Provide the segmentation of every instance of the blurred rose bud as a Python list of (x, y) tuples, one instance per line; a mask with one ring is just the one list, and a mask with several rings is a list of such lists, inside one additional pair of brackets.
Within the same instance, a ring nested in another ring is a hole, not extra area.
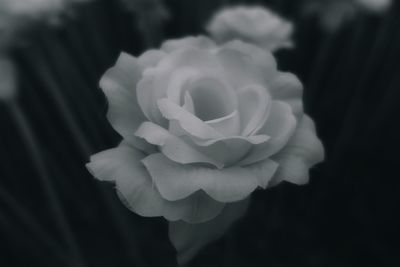
[(264, 49), (275, 51), (282, 48), (290, 48), (294, 45), (291, 40), (291, 36), (293, 32), (293, 24), (285, 20), (276, 14), (266, 8), (254, 6), (250, 7), (242, 6), (237, 6), (223, 9), (215, 14), (207, 26), (207, 30), (212, 37), (219, 43), (221, 43), (237, 39), (256, 45)]
[(378, 13), (386, 11), (391, 5), (392, 4), (392, 0), (355, 0), (357, 3), (366, 9), (372, 12), (376, 12)]
[(391, 5), (391, 0), (307, 0), (303, 7), (303, 14), (307, 16), (317, 16), (320, 22), (323, 29), (329, 32), (335, 31), (345, 23), (349, 22), (353, 19), (359, 14), (363, 11), (366, 12), (379, 14), (387, 10)]

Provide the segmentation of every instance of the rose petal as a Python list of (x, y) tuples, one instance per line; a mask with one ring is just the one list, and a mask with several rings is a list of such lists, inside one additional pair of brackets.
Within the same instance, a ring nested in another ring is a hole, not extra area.
[(238, 51), (249, 56), (253, 62), (256, 66), (256, 69), (258, 69), (264, 77), (264, 80), (268, 80), (276, 75), (277, 69), (277, 63), (272, 53), (261, 48), (255, 45), (238, 40), (234, 40), (225, 44), (224, 47), (230, 49)]
[(195, 107), (195, 112), (196, 116), (205, 121), (215, 119), (217, 119), (232, 113), (233, 111), (237, 109), (237, 99), (235, 91), (230, 87), (225, 84), (217, 78), (209, 76), (202, 76), (190, 83), (189, 91), (194, 103)]
[(194, 115), (183, 108), (174, 103), (168, 99), (165, 98), (158, 101), (158, 106), (163, 116), (169, 120), (174, 120), (178, 121), (181, 127), (187, 132), (196, 137), (203, 139), (213, 139), (223, 137), (221, 133), (217, 132), (214, 128), (208, 125)]
[(247, 136), (251, 135), (259, 130), (264, 124), (268, 117), (268, 114), (271, 107), (270, 103), (271, 99), (268, 93), (266, 88), (258, 85), (252, 85), (241, 89), (238, 92), (238, 99), (240, 116), (240, 120), (242, 123), (242, 135)]
[(278, 165), (273, 160), (268, 160), (243, 168), (237, 166), (221, 169), (213, 169), (205, 167), (178, 164), (170, 160), (160, 153), (150, 155), (142, 160), (163, 197), (168, 200), (173, 201), (185, 198), (199, 190), (203, 190), (214, 199), (221, 202), (232, 202), (242, 200), (245, 198), (258, 187), (265, 187), (275, 172)]
[(268, 38), (264, 38), (264, 40), (258, 40), (262, 42), (260, 42), (260, 47), (270, 50), (272, 52), (274, 52), (282, 48), (292, 48), (295, 46), (292, 40), (290, 39), (293, 33), (294, 29), (294, 27), (292, 23), (284, 21), (281, 21), (279, 25), (272, 31), (269, 34)]
[(192, 146), (179, 137), (173, 135), (165, 129), (153, 123), (149, 122), (144, 122), (136, 132), (136, 136), (143, 138), (149, 143), (155, 145), (159, 146), (163, 154), (171, 160), (182, 164), (197, 163), (206, 163), (211, 164), (219, 168), (223, 168), (223, 163), (217, 161), (198, 151)]
[[(106, 71), (106, 72), (102, 77), (100, 81), (100, 88), (105, 89), (102, 87), (110, 88), (108, 87), (124, 89), (133, 93), (135, 92), (136, 86), (142, 75), (143, 69), (138, 62), (138, 59), (126, 53), (122, 52), (116, 62), (114, 66)], [(137, 104), (137, 102), (134, 103)]]
[(205, 222), (213, 218), (219, 214), (223, 208), (225, 204), (213, 200), (204, 193), (199, 192), (179, 201), (168, 201), (162, 198), (156, 187), (152, 183), (150, 176), (140, 161), (145, 155), (137, 150), (127, 146), (119, 146), (119, 147), (101, 152), (91, 157), (91, 162), (86, 165), (88, 169), (95, 177), (101, 180), (111, 181), (115, 181), (118, 192), (121, 199), (127, 207), (139, 215), (149, 217), (162, 216), (171, 221), (182, 220), (193, 223)]
[(219, 162), (222, 162), (225, 166), (229, 166), (236, 163), (244, 157), (249, 151), (252, 145), (258, 145), (268, 141), (269, 137), (265, 135), (256, 135), (248, 137), (237, 136), (220, 138), (207, 141), (202, 141), (197, 139), (192, 141), (197, 145), (196, 149), (202, 153)]
[(189, 92), (187, 90), (185, 93), (184, 99), (184, 103), (182, 107), (189, 112), (193, 114), (194, 114), (195, 111), (194, 106), (193, 100)]
[(221, 118), (207, 121), (205, 123), (209, 125), (214, 128), (214, 129), (220, 133), (225, 136), (235, 136), (239, 135), (240, 131), (240, 121), (239, 114), (236, 109), (235, 111), (234, 111), (230, 114)]
[(138, 103), (146, 116), (149, 120), (165, 127), (167, 122), (163, 119), (161, 114), (157, 106), (157, 101), (162, 98), (165, 98), (167, 94), (166, 86), (170, 83), (172, 73), (177, 69), (186, 67), (195, 69), (201, 72), (210, 72), (208, 73), (220, 72), (220, 66), (215, 58), (210, 52), (193, 48), (183, 48), (172, 52), (162, 59), (155, 68), (148, 69), (144, 72), (144, 76), (138, 85), (137, 92)]
[(169, 76), (172, 72), (178, 68), (183, 67), (191, 67), (199, 70), (206, 71), (210, 71), (207, 73), (213, 73), (213, 70), (220, 69), (220, 67), (217, 60), (211, 52), (207, 50), (204, 50), (192, 47), (183, 47), (183, 48), (173, 51), (166, 57), (158, 63), (156, 70), (159, 74), (164, 76), (167, 75)]
[(191, 37), (187, 37), (178, 39), (169, 40), (165, 41), (162, 45), (160, 49), (166, 52), (171, 52), (175, 50), (180, 49), (183, 47), (189, 47), (203, 49), (211, 49), (216, 47), (216, 45), (212, 40), (207, 37), (203, 36), (199, 36), (195, 37), (189, 36)]
[[(246, 137), (242, 136), (228, 135), (229, 134), (235, 134), (237, 127), (241, 127), (239, 123), (234, 120), (239, 118), (236, 115), (236, 118), (222, 118), (221, 120), (216, 120), (214, 124), (207, 123), (215, 129), (228, 136), (214, 139), (203, 139), (195, 137), (181, 127), (178, 121), (170, 120), (169, 132), (176, 136), (178, 136), (188, 144), (195, 148), (199, 152), (221, 164), (227, 166), (235, 163), (246, 155), (252, 145), (257, 145), (265, 142), (270, 138), (265, 135), (257, 135)], [(191, 110), (190, 100), (188, 98), (183, 108)], [(188, 108), (184, 107), (188, 106)]]
[[(211, 126), (219, 132), (227, 136), (225, 137), (210, 139), (203, 139), (195, 137), (181, 127), (178, 121), (171, 120), (169, 126), (169, 130), (173, 135), (178, 136), (194, 147), (196, 147), (196, 150), (213, 159), (226, 165), (229, 165), (236, 162), (245, 155), (253, 144), (260, 144), (267, 141), (269, 137), (265, 135), (257, 135), (246, 137), (236, 135), (240, 126), (240, 122), (236, 111), (230, 115), (213, 121), (204, 122)], [(194, 109), (190, 95), (187, 91), (186, 93), (183, 108), (192, 113)]]
[(217, 54), (218, 59), (225, 70), (224, 74), (224, 78), (228, 80), (233, 88), (237, 90), (252, 84), (263, 84), (261, 77), (257, 77), (254, 65), (250, 57), (240, 52), (230, 49), (221, 49)]
[(135, 136), (134, 133), (143, 121), (145, 121), (145, 117), (139, 108), (137, 100), (134, 92), (141, 73), (141, 68), (138, 64), (135, 58), (125, 53), (122, 52), (114, 67), (110, 68), (103, 76), (100, 81), (100, 85), (108, 101), (108, 107), (107, 118), (115, 130), (124, 138), (130, 142), (139, 149), (148, 151), (151, 147), (147, 144)]
[(176, 70), (171, 74), (171, 77), (169, 83), (167, 87), (167, 98), (179, 105), (181, 105), (182, 100), (183, 96), (185, 96), (188, 85), (192, 80), (200, 76), (200, 71), (199, 71), (194, 68), (188, 67), (184, 67)]
[(247, 210), (249, 203), (249, 199), (226, 205), (222, 212), (214, 219), (205, 223), (197, 224), (190, 224), (180, 221), (169, 223), (169, 237), (177, 252), (177, 259), (179, 264), (184, 264), (189, 262), (199, 250), (207, 244), (221, 237), (231, 226), (235, 222), (244, 215)]
[(225, 75), (235, 89), (238, 89), (246, 87), (250, 85), (258, 84), (265, 87), (267, 86), (267, 81), (271, 79), (276, 73), (276, 62), (272, 54), (257, 47), (237, 40), (235, 40), (224, 45), (216, 54), (222, 65), (225, 70)]
[(162, 91), (156, 91), (154, 83), (155, 76), (154, 72), (147, 72), (139, 82), (137, 88), (137, 97), (139, 105), (141, 109), (147, 118), (149, 120), (164, 126), (167, 124), (167, 121), (163, 118), (156, 105), (155, 99), (163, 98), (164, 94)]
[[(183, 129), (180, 125), (180, 122), (178, 121), (172, 120), (170, 121), (169, 122), (169, 126), (168, 131), (172, 134), (179, 137), (182, 137), (190, 135), (190, 134)], [(193, 101), (188, 91), (185, 92), (184, 103), (182, 107), (182, 108), (193, 114), (194, 114), (194, 106)]]
[(301, 116), (303, 112), (302, 93), (303, 95), (303, 85), (297, 77), (291, 73), (282, 73), (281, 71), (271, 83), (269, 88), (272, 95), (274, 99), (281, 100), (287, 103), (292, 107), (293, 113), (297, 116)]
[(264, 127), (260, 129), (259, 133), (265, 134), (271, 137), (268, 141), (260, 145), (254, 146), (250, 152), (239, 164), (243, 166), (257, 162), (268, 158), (279, 151), (286, 145), (288, 141), (292, 136), (295, 130), (296, 126), (296, 120), (289, 105), (283, 102), (279, 101), (271, 101), (271, 108), (268, 119), (265, 123)]
[(144, 69), (154, 67), (168, 54), (160, 50), (156, 50), (152, 49), (150, 50), (148, 50), (141, 55), (138, 59), (138, 62)]
[(273, 159), (280, 163), (277, 173), (274, 178), (274, 182), (277, 183), (284, 180), (296, 184), (304, 184), (308, 182), (309, 178), (309, 168), (318, 163), (324, 161), (324, 149), (322, 143), (317, 137), (314, 122), (306, 115), (304, 115), (297, 128), (293, 136), (284, 149), (277, 154), (273, 156)]
[(231, 114), (238, 107), (236, 92), (231, 88), (222, 82), (213, 74), (209, 74), (203, 73), (191, 67), (183, 67), (174, 71), (171, 75), (167, 90), (167, 98), (176, 104), (181, 106), (185, 97), (188, 98), (188, 93), (193, 104), (193, 111), (188, 111), (204, 121), (220, 118)]

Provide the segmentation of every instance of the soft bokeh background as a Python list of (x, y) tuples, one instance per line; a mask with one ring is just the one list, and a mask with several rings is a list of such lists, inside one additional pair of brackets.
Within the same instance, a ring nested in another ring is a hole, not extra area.
[[(119, 201), (112, 186), (94, 180), (84, 167), (89, 155), (116, 145), (121, 138), (111, 129), (105, 117), (107, 106), (105, 98), (98, 86), (98, 81), (104, 71), (114, 63), (121, 50), (137, 55), (148, 48), (157, 46), (163, 39), (201, 33), (205, 23), (216, 10), (224, 5), (242, 3), (258, 3), (269, 7), (295, 23), (295, 49), (277, 52), (279, 68), (297, 73), (305, 85), (304, 98), (306, 111), (315, 119), (318, 133), (326, 148), (327, 160), (312, 170), (310, 184), (300, 187), (285, 183), (265, 191), (255, 192), (248, 214), (221, 239), (205, 248), (189, 266), (344, 266), (399, 266), (400, 186), (399, 164), (400, 140), (400, 10), (398, 0), (383, 16), (363, 11), (334, 31), (322, 30), (317, 16), (305, 16), (302, 10), (307, 0), (244, 1), (212, 0), (167, 0), (163, 2), (154, 0), (92, 0), (76, 5), (55, 25), (44, 22), (30, 23), (1, 50), (1, 80), (0, 87), (15, 82), (17, 90), (15, 97), (0, 97), (0, 266), (59, 266), (63, 267), (134, 266), (176, 266), (174, 250), (168, 240), (166, 223), (163, 219), (143, 218), (131, 213)], [(9, 79), (13, 72), (16, 80)]]

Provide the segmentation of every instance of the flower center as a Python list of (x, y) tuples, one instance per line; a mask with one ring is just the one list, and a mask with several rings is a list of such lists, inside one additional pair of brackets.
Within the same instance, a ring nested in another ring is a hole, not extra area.
[(221, 82), (216, 79), (208, 77), (203, 77), (192, 82), (188, 90), (193, 101), (194, 114), (203, 121), (207, 121), (217, 119), (228, 115), (232, 113), (235, 109), (235, 101), (233, 101), (231, 96), (232, 92), (227, 88)]

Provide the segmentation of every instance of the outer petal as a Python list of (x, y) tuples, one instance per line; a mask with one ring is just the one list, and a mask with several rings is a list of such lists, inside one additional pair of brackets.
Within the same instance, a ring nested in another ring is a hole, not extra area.
[(100, 81), (100, 86), (105, 94), (109, 103), (107, 117), (114, 129), (124, 138), (136, 147), (142, 150), (146, 150), (150, 149), (149, 145), (136, 137), (134, 133), (145, 118), (138, 105), (135, 93), (137, 83), (141, 75), (141, 68), (138, 64), (135, 58), (125, 53), (122, 53), (117, 61), (115, 66), (109, 69), (103, 76)]
[(186, 38), (168, 40), (163, 43), (160, 49), (166, 52), (171, 52), (175, 50), (180, 49), (183, 47), (189, 47), (203, 49), (211, 49), (216, 47), (216, 45), (212, 40), (205, 36), (199, 36), (195, 37), (192, 36), (188, 37), (184, 37)]
[(258, 84), (267, 87), (267, 82), (276, 75), (277, 70), (276, 61), (271, 53), (253, 45), (245, 43), (236, 39), (226, 44), (217, 52), (217, 56), (221, 61), (224, 68), (226, 77), (231, 81), (233, 86), (237, 89), (243, 88), (254, 84)]
[(87, 167), (95, 177), (101, 180), (111, 181), (115, 181), (119, 195), (127, 207), (139, 215), (149, 217), (162, 216), (171, 221), (182, 220), (195, 223), (207, 221), (213, 218), (219, 214), (223, 208), (225, 204), (213, 200), (204, 193), (199, 192), (179, 201), (168, 201), (162, 198), (156, 187), (152, 183), (150, 176), (140, 161), (145, 155), (139, 151), (127, 146), (122, 146), (101, 152), (91, 157), (91, 162), (87, 164)]
[(256, 135), (248, 137), (237, 136), (220, 138), (207, 141), (193, 140), (197, 146), (196, 149), (206, 155), (222, 163), (226, 166), (233, 165), (243, 158), (249, 151), (252, 145), (259, 145), (264, 143), (269, 140), (269, 136), (263, 135)]
[(245, 54), (249, 56), (253, 62), (257, 67), (264, 74), (265, 78), (269, 78), (274, 76), (277, 71), (277, 64), (275, 58), (273, 54), (255, 45), (240, 41), (241, 40), (235, 40), (225, 44), (224, 47), (238, 51)]
[(144, 138), (148, 143), (159, 146), (163, 154), (171, 160), (182, 164), (195, 163), (208, 163), (220, 168), (224, 167), (222, 163), (198, 151), (192, 146), (179, 137), (175, 136), (170, 133), (165, 129), (153, 123), (149, 122), (144, 122), (135, 134), (139, 137)]
[(269, 87), (271, 93), (274, 99), (281, 100), (287, 103), (292, 107), (293, 113), (297, 116), (301, 116), (303, 112), (302, 93), (303, 95), (303, 86), (299, 79), (295, 75), (291, 73), (286, 73), (280, 72), (276, 77), (271, 83)]
[(163, 58), (167, 56), (167, 52), (166, 54), (164, 51), (152, 49), (153, 50), (148, 50), (138, 57), (138, 62), (144, 69), (147, 68), (155, 67)]
[(172, 243), (177, 251), (178, 264), (184, 264), (191, 260), (198, 251), (207, 244), (221, 237), (231, 226), (235, 222), (244, 215), (247, 210), (249, 203), (249, 199), (226, 205), (223, 211), (214, 219), (208, 222), (199, 224), (189, 224), (181, 221), (169, 223), (169, 236)]
[(274, 179), (274, 183), (277, 183), (283, 180), (297, 184), (304, 184), (308, 182), (309, 178), (309, 168), (318, 163), (324, 160), (324, 149), (322, 143), (317, 137), (314, 122), (306, 115), (304, 115), (294, 135), (285, 148), (273, 157), (273, 159), (279, 162), (280, 166)]
[(240, 117), (242, 124), (242, 135), (247, 136), (251, 135), (258, 131), (264, 124), (268, 117), (268, 114), (271, 107), (270, 102), (271, 102), (271, 98), (268, 93), (266, 88), (258, 85), (251, 85), (253, 86), (246, 87), (238, 91), (238, 97)]
[(278, 165), (270, 159), (253, 165), (246, 168), (236, 167), (230, 167), (221, 170), (198, 166), (184, 165), (178, 164), (170, 160), (160, 153), (150, 155), (142, 160), (163, 197), (168, 200), (173, 201), (185, 198), (199, 190), (203, 190), (214, 199), (221, 202), (232, 202), (244, 199), (258, 187), (266, 187), (276, 170)]
[[(103, 85), (108, 88), (109, 87), (115, 88), (124, 89), (133, 93), (135, 92), (136, 86), (142, 75), (143, 69), (136, 58), (126, 53), (122, 52), (116, 62), (114, 66), (108, 70), (106, 72), (101, 79), (100, 85), (103, 90)], [(133, 103), (137, 105), (137, 102)]]
[(260, 145), (254, 146), (250, 152), (239, 164), (243, 166), (244, 165), (252, 164), (270, 157), (276, 153), (284, 147), (292, 136), (295, 130), (296, 126), (296, 120), (289, 105), (283, 102), (279, 101), (272, 101), (270, 113), (268, 118), (263, 128), (258, 132), (264, 134), (265, 134), (271, 137), (266, 143)]
[(145, 72), (143, 77), (138, 84), (137, 89), (137, 97), (139, 105), (141, 109), (145, 115), (147, 119), (151, 121), (159, 124), (164, 126), (168, 123), (162, 116), (159, 111), (156, 105), (156, 100), (165, 96), (165, 92), (155, 90), (155, 73), (153, 69), (150, 69), (150, 71)]

